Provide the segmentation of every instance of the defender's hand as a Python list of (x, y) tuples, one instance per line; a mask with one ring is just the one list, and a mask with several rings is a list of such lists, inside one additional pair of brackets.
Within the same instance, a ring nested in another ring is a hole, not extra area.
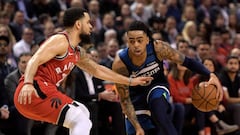
[(141, 85), (145, 85), (151, 82), (153, 79), (152, 77), (139, 77), (135, 78), (130, 78), (129, 81), (129, 85), (132, 86)]

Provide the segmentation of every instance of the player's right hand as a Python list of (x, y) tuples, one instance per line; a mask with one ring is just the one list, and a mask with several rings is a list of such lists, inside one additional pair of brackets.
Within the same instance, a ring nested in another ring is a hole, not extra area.
[(144, 135), (145, 134), (143, 129), (142, 128), (138, 128), (137, 130), (136, 128), (136, 135)]
[(18, 96), (18, 102), (21, 104), (25, 104), (23, 105), (27, 104), (27, 100), (29, 105), (30, 103), (31, 105), (32, 95), (33, 94), (35, 94), (36, 97), (40, 97), (39, 96), (36, 91), (36, 90), (33, 85), (29, 84), (25, 84), (20, 91), (19, 95)]

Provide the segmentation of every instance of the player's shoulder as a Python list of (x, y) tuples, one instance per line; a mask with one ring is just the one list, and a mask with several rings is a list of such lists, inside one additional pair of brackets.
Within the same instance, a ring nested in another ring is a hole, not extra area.
[(67, 40), (67, 36), (63, 34), (55, 34), (51, 36), (47, 39), (52, 40), (56, 40), (60, 42), (61, 41), (66, 41)]
[(124, 67), (126, 67), (119, 55), (120, 54), (117, 54), (114, 59), (112, 66), (113, 69), (118, 69)]

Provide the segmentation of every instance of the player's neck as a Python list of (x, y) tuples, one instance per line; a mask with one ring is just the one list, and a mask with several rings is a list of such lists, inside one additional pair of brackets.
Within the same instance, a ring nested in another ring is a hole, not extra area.
[(135, 66), (142, 66), (140, 65), (144, 64), (145, 61), (147, 57), (147, 52), (146, 52), (143, 54), (138, 56), (134, 56), (130, 54), (129, 55), (132, 62)]
[(80, 41), (79, 36), (77, 32), (71, 29), (67, 29), (65, 30), (68, 36), (70, 44), (75, 47), (77, 46)]

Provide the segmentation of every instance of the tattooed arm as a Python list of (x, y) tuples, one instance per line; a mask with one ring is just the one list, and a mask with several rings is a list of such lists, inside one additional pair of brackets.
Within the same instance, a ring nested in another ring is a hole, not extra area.
[[(129, 85), (119, 84), (117, 82), (116, 87), (120, 97), (120, 103), (124, 114), (127, 115), (127, 116), (129, 120), (135, 128), (136, 132), (137, 135), (144, 135), (144, 132), (139, 123), (136, 116), (134, 108), (130, 99), (129, 90)], [(128, 71), (126, 67), (123, 63), (117, 55), (114, 61), (112, 67), (114, 71), (125, 76), (129, 76), (129, 75)]]
[(178, 51), (172, 48), (171, 47), (168, 43), (159, 40), (155, 40), (157, 41), (154, 41), (154, 46), (157, 56), (160, 60), (167, 59), (168, 59), (178, 64), (181, 64), (186, 67), (192, 71), (209, 77), (210, 78), (208, 82), (208, 84), (212, 84), (216, 85), (218, 89), (217, 93), (217, 97), (219, 101), (221, 101), (223, 97), (222, 87), (221, 86), (220, 82), (215, 74), (210, 72), (204, 65), (199, 62), (193, 59), (187, 57)]
[(160, 41), (161, 40), (156, 40), (155, 42), (154, 40), (154, 45), (155, 51), (157, 55), (157, 56), (160, 60), (167, 59), (172, 61), (178, 64), (182, 64), (184, 62), (185, 56), (186, 55), (184, 55), (178, 51), (174, 49), (166, 42)]

